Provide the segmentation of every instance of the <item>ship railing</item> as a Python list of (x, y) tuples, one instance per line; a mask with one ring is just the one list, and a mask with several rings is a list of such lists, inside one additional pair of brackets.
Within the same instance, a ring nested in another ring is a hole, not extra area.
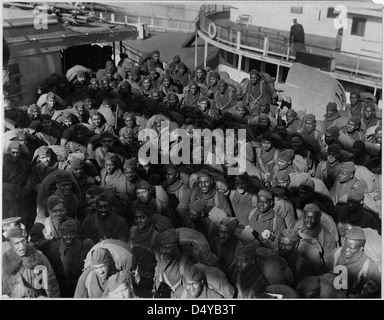
[[(292, 62), (296, 59), (291, 51), (287, 36), (260, 27), (247, 28), (241, 25), (224, 25), (212, 19), (211, 15), (215, 14), (215, 18), (220, 14), (227, 13), (228, 18), (231, 7), (222, 5), (204, 5), (200, 8), (199, 19), (197, 23), (197, 29), (214, 41), (227, 46), (231, 49), (253, 53), (260, 54), (266, 57), (277, 59), (281, 61)], [(307, 52), (330, 57), (335, 58), (335, 69), (350, 73), (352, 75), (364, 75), (374, 77), (381, 77), (382, 63), (382, 58), (337, 50), (314, 46), (310, 46), (306, 45)], [(215, 33), (214, 37), (210, 36), (209, 28), (211, 23), (215, 23)], [(372, 68), (369, 62), (377, 64), (378, 68)]]
[(99, 12), (99, 18), (108, 22), (117, 24), (136, 25), (147, 25), (149, 29), (160, 32), (173, 31), (190, 33), (195, 31), (196, 25), (196, 20), (192, 21), (185, 20), (179, 19), (174, 19), (171, 17), (167, 18), (144, 16), (134, 16), (124, 15), (116, 13)]

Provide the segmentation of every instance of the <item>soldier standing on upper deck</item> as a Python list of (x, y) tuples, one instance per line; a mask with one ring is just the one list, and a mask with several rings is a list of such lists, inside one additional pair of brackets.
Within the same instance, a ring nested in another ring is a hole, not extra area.
[(305, 46), (305, 35), (303, 27), (301, 24), (297, 23), (297, 19), (293, 19), (293, 25), (291, 26), (289, 38), (289, 43), (292, 44), (293, 42), (293, 46), (291, 50), (293, 55), (296, 55), (296, 52), (301, 51), (306, 51)]

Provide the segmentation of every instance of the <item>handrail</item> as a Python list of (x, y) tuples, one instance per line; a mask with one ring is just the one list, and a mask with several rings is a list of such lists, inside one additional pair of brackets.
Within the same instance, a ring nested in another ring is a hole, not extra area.
[[(286, 50), (287, 50), (288, 39), (284, 36), (280, 37), (263, 36), (260, 32), (251, 32), (248, 27), (248, 32), (239, 32), (238, 28), (234, 28), (230, 26), (225, 26), (216, 22), (217, 30), (216, 36), (213, 41), (218, 43), (222, 43), (227, 46), (241, 50), (247, 50), (248, 52), (261, 53), (265, 56), (281, 56), (282, 58), (295, 59), (295, 57), (290, 55)], [(330, 57), (335, 58), (336, 62), (336, 69), (343, 70), (351, 69), (351, 74), (357, 74), (372, 76), (374, 77), (381, 76), (381, 67), (377, 74), (367, 70), (362, 69), (360, 63), (361, 59), (372, 61), (382, 62), (382, 58), (343, 51), (334, 50), (322, 47), (310, 45), (306, 45), (310, 52), (315, 51), (324, 51), (328, 53)], [(199, 19), (196, 24), (196, 28), (209, 38), (208, 26), (213, 21), (207, 16), (217, 13), (229, 11), (231, 7), (227, 5), (222, 11), (218, 11), (218, 6), (216, 5), (207, 4), (201, 7), (199, 13)], [(349, 68), (344, 66), (340, 59), (344, 56), (348, 56), (356, 58), (356, 66)], [(240, 39), (236, 38), (240, 35)], [(265, 43), (267, 43), (267, 47), (265, 47)]]

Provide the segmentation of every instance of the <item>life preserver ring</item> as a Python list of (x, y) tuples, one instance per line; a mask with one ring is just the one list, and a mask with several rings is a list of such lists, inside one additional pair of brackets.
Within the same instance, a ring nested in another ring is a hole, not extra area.
[(217, 28), (214, 22), (210, 22), (208, 28), (208, 35), (211, 39), (215, 39), (217, 34)]

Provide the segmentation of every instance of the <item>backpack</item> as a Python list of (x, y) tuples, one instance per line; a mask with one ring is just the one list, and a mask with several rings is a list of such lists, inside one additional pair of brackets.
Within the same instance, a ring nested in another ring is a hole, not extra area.
[(194, 263), (200, 262), (210, 266), (216, 265), (218, 258), (216, 255), (211, 252), (209, 243), (206, 237), (201, 233), (193, 229), (185, 227), (176, 228), (176, 232), (178, 236), (180, 245), (182, 249), (183, 254), (187, 256)]
[(91, 255), (94, 250), (101, 247), (102, 248), (108, 249), (110, 253), (115, 264), (116, 269), (119, 271), (128, 271), (132, 268), (133, 255), (127, 242), (116, 239), (106, 239), (101, 241), (94, 245), (87, 255), (84, 262), (84, 266), (83, 270), (85, 270), (91, 266), (90, 259), (91, 261)]
[(273, 77), (269, 74), (264, 72), (265, 73), (260, 72), (259, 74), (261, 78), (264, 82), (268, 84), (268, 88), (271, 95), (272, 100), (272, 104), (277, 104), (278, 98), (278, 96), (276, 92), (275, 83), (275, 78)]
[[(216, 267), (206, 265), (202, 263), (198, 263), (194, 265), (203, 272), (205, 280), (209, 288), (219, 294), (226, 299), (232, 299), (234, 296), (235, 290), (233, 286), (231, 285), (223, 271)], [(182, 298), (186, 298), (183, 295)]]

